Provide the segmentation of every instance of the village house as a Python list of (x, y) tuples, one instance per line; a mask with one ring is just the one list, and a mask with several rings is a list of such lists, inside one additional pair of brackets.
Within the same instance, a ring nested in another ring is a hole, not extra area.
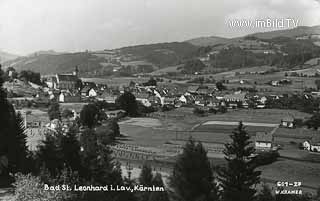
[(114, 110), (112, 111), (106, 111), (105, 114), (106, 114), (108, 118), (118, 118), (125, 115), (126, 112), (123, 110)]
[(244, 93), (236, 93), (234, 94), (228, 94), (224, 95), (223, 100), (224, 98), (225, 103), (227, 104), (229, 108), (237, 108), (239, 106), (246, 106), (246, 94)]
[(81, 96), (86, 97), (96, 97), (98, 94), (98, 90), (94, 87), (89, 86), (85, 86), (81, 91)]
[(303, 146), (305, 150), (306, 150), (314, 152), (320, 152), (320, 137), (318, 136), (313, 136), (310, 141), (307, 141), (303, 142)]
[(176, 98), (174, 97), (170, 97), (166, 96), (168, 97), (164, 97), (164, 105), (173, 105), (174, 107), (176, 100)]
[(264, 151), (268, 151), (272, 150), (273, 142), (273, 134), (270, 132), (257, 132), (255, 138), (255, 146), (256, 150)]
[(106, 101), (108, 103), (115, 103), (115, 102), (119, 95), (113, 93), (109, 91), (103, 91), (105, 92), (101, 92), (103, 93), (96, 98), (101, 101)]
[(185, 104), (189, 105), (194, 103), (194, 97), (190, 95), (181, 95), (178, 100), (182, 103)]
[(150, 95), (148, 98), (148, 99), (152, 106), (156, 106), (161, 105), (161, 101), (160, 98), (155, 95)]
[(151, 102), (149, 100), (149, 96), (151, 96), (147, 93), (143, 92), (144, 93), (136, 93), (134, 94), (136, 98), (137, 101), (141, 102), (144, 106), (149, 107), (151, 106)]
[(49, 87), (47, 88), (53, 89), (57, 89), (57, 80), (55, 76), (52, 76), (45, 78), (45, 82), (44, 80), (45, 84)]
[(280, 124), (281, 127), (290, 128), (294, 128), (295, 124), (294, 126), (294, 117), (293, 117), (290, 115), (287, 116), (281, 119), (281, 123)]
[(78, 95), (73, 95), (69, 93), (65, 92), (61, 92), (59, 95), (58, 100), (59, 102), (72, 103), (81, 102), (81, 97)]

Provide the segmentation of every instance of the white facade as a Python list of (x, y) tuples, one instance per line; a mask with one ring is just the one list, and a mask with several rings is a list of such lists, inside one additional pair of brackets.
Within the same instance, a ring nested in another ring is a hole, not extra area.
[(256, 149), (271, 149), (272, 147), (272, 143), (270, 142), (264, 142), (256, 141), (255, 144)]
[(140, 98), (136, 98), (137, 101), (141, 102), (144, 106), (149, 107), (151, 106), (151, 104), (149, 100), (148, 99)]
[(88, 93), (89, 97), (96, 97), (97, 96), (97, 92), (93, 89), (90, 89)]
[(59, 102), (65, 102), (65, 96), (62, 92), (59, 96)]

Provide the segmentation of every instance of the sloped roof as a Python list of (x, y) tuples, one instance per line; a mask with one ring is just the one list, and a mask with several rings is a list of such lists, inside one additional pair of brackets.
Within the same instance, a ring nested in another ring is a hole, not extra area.
[(91, 88), (92, 87), (86, 86), (80, 91), (83, 93), (87, 93)]
[(282, 117), (282, 121), (287, 122), (293, 122), (294, 121), (294, 117), (293, 117), (289, 115), (287, 116), (283, 118)]
[(243, 93), (238, 93), (240, 94), (228, 94), (224, 95), (224, 99), (229, 100), (237, 100), (244, 101), (245, 99), (245, 95), (247, 94)]
[(187, 90), (189, 92), (193, 93), (197, 92), (197, 91), (199, 88), (199, 86), (189, 86)]
[(137, 99), (148, 99), (149, 95), (148, 93), (136, 93), (135, 96)]
[(262, 142), (272, 142), (273, 140), (273, 136), (271, 132), (257, 132), (256, 134), (255, 141)]
[(59, 82), (64, 81), (69, 81), (74, 82), (78, 81), (78, 77), (74, 75), (57, 74), (57, 75)]
[(200, 94), (208, 94), (209, 92), (208, 88), (200, 88), (196, 91)]

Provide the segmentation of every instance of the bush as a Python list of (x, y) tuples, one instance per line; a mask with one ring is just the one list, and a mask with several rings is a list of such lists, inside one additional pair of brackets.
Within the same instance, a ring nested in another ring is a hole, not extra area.
[(49, 190), (44, 190), (44, 184), (39, 177), (32, 176), (31, 174), (25, 175), (21, 174), (17, 174), (16, 177), (16, 182), (14, 183), (15, 189), (15, 196), (16, 200), (23, 201), (35, 201), (39, 200), (56, 201), (70, 200), (73, 196), (71, 192), (73, 191), (65, 191), (59, 190), (55, 191)]
[(205, 115), (205, 111), (197, 107), (195, 109), (194, 107), (193, 113), (196, 115), (200, 116), (204, 116)]
[(271, 151), (269, 152), (262, 152), (257, 155), (254, 159), (253, 162), (256, 166), (260, 166), (270, 164), (276, 161), (279, 156), (280, 156), (278, 152), (276, 151)]
[(210, 108), (209, 111), (209, 113), (214, 113), (215, 115), (218, 111), (218, 110), (214, 108)]

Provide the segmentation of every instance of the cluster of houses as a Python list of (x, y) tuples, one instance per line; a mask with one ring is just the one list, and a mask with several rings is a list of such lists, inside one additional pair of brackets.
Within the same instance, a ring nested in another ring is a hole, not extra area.
[(185, 90), (174, 88), (154, 86), (145, 86), (135, 83), (131, 83), (127, 86), (123, 87), (108, 87), (107, 85), (92, 83), (94, 82), (82, 82), (78, 75), (78, 68), (76, 67), (74, 73), (64, 74), (57, 74), (54, 76), (46, 77), (44, 81), (48, 87), (44, 91), (49, 94), (49, 99), (55, 99), (61, 102), (82, 102), (91, 99), (96, 99), (101, 101), (105, 101), (109, 103), (115, 103), (115, 101), (120, 95), (126, 91), (130, 92), (135, 96), (137, 101), (141, 102), (146, 107), (152, 106), (165, 105), (170, 105), (175, 107), (179, 107), (183, 105), (190, 105), (209, 108), (213, 108), (221, 106), (225, 106), (229, 108), (238, 108), (236, 107), (249, 108), (249, 101), (254, 101), (256, 108), (265, 108), (266, 97), (255, 96), (251, 96), (248, 94), (240, 91), (235, 93), (219, 92), (215, 86), (194, 85), (189, 87)]

